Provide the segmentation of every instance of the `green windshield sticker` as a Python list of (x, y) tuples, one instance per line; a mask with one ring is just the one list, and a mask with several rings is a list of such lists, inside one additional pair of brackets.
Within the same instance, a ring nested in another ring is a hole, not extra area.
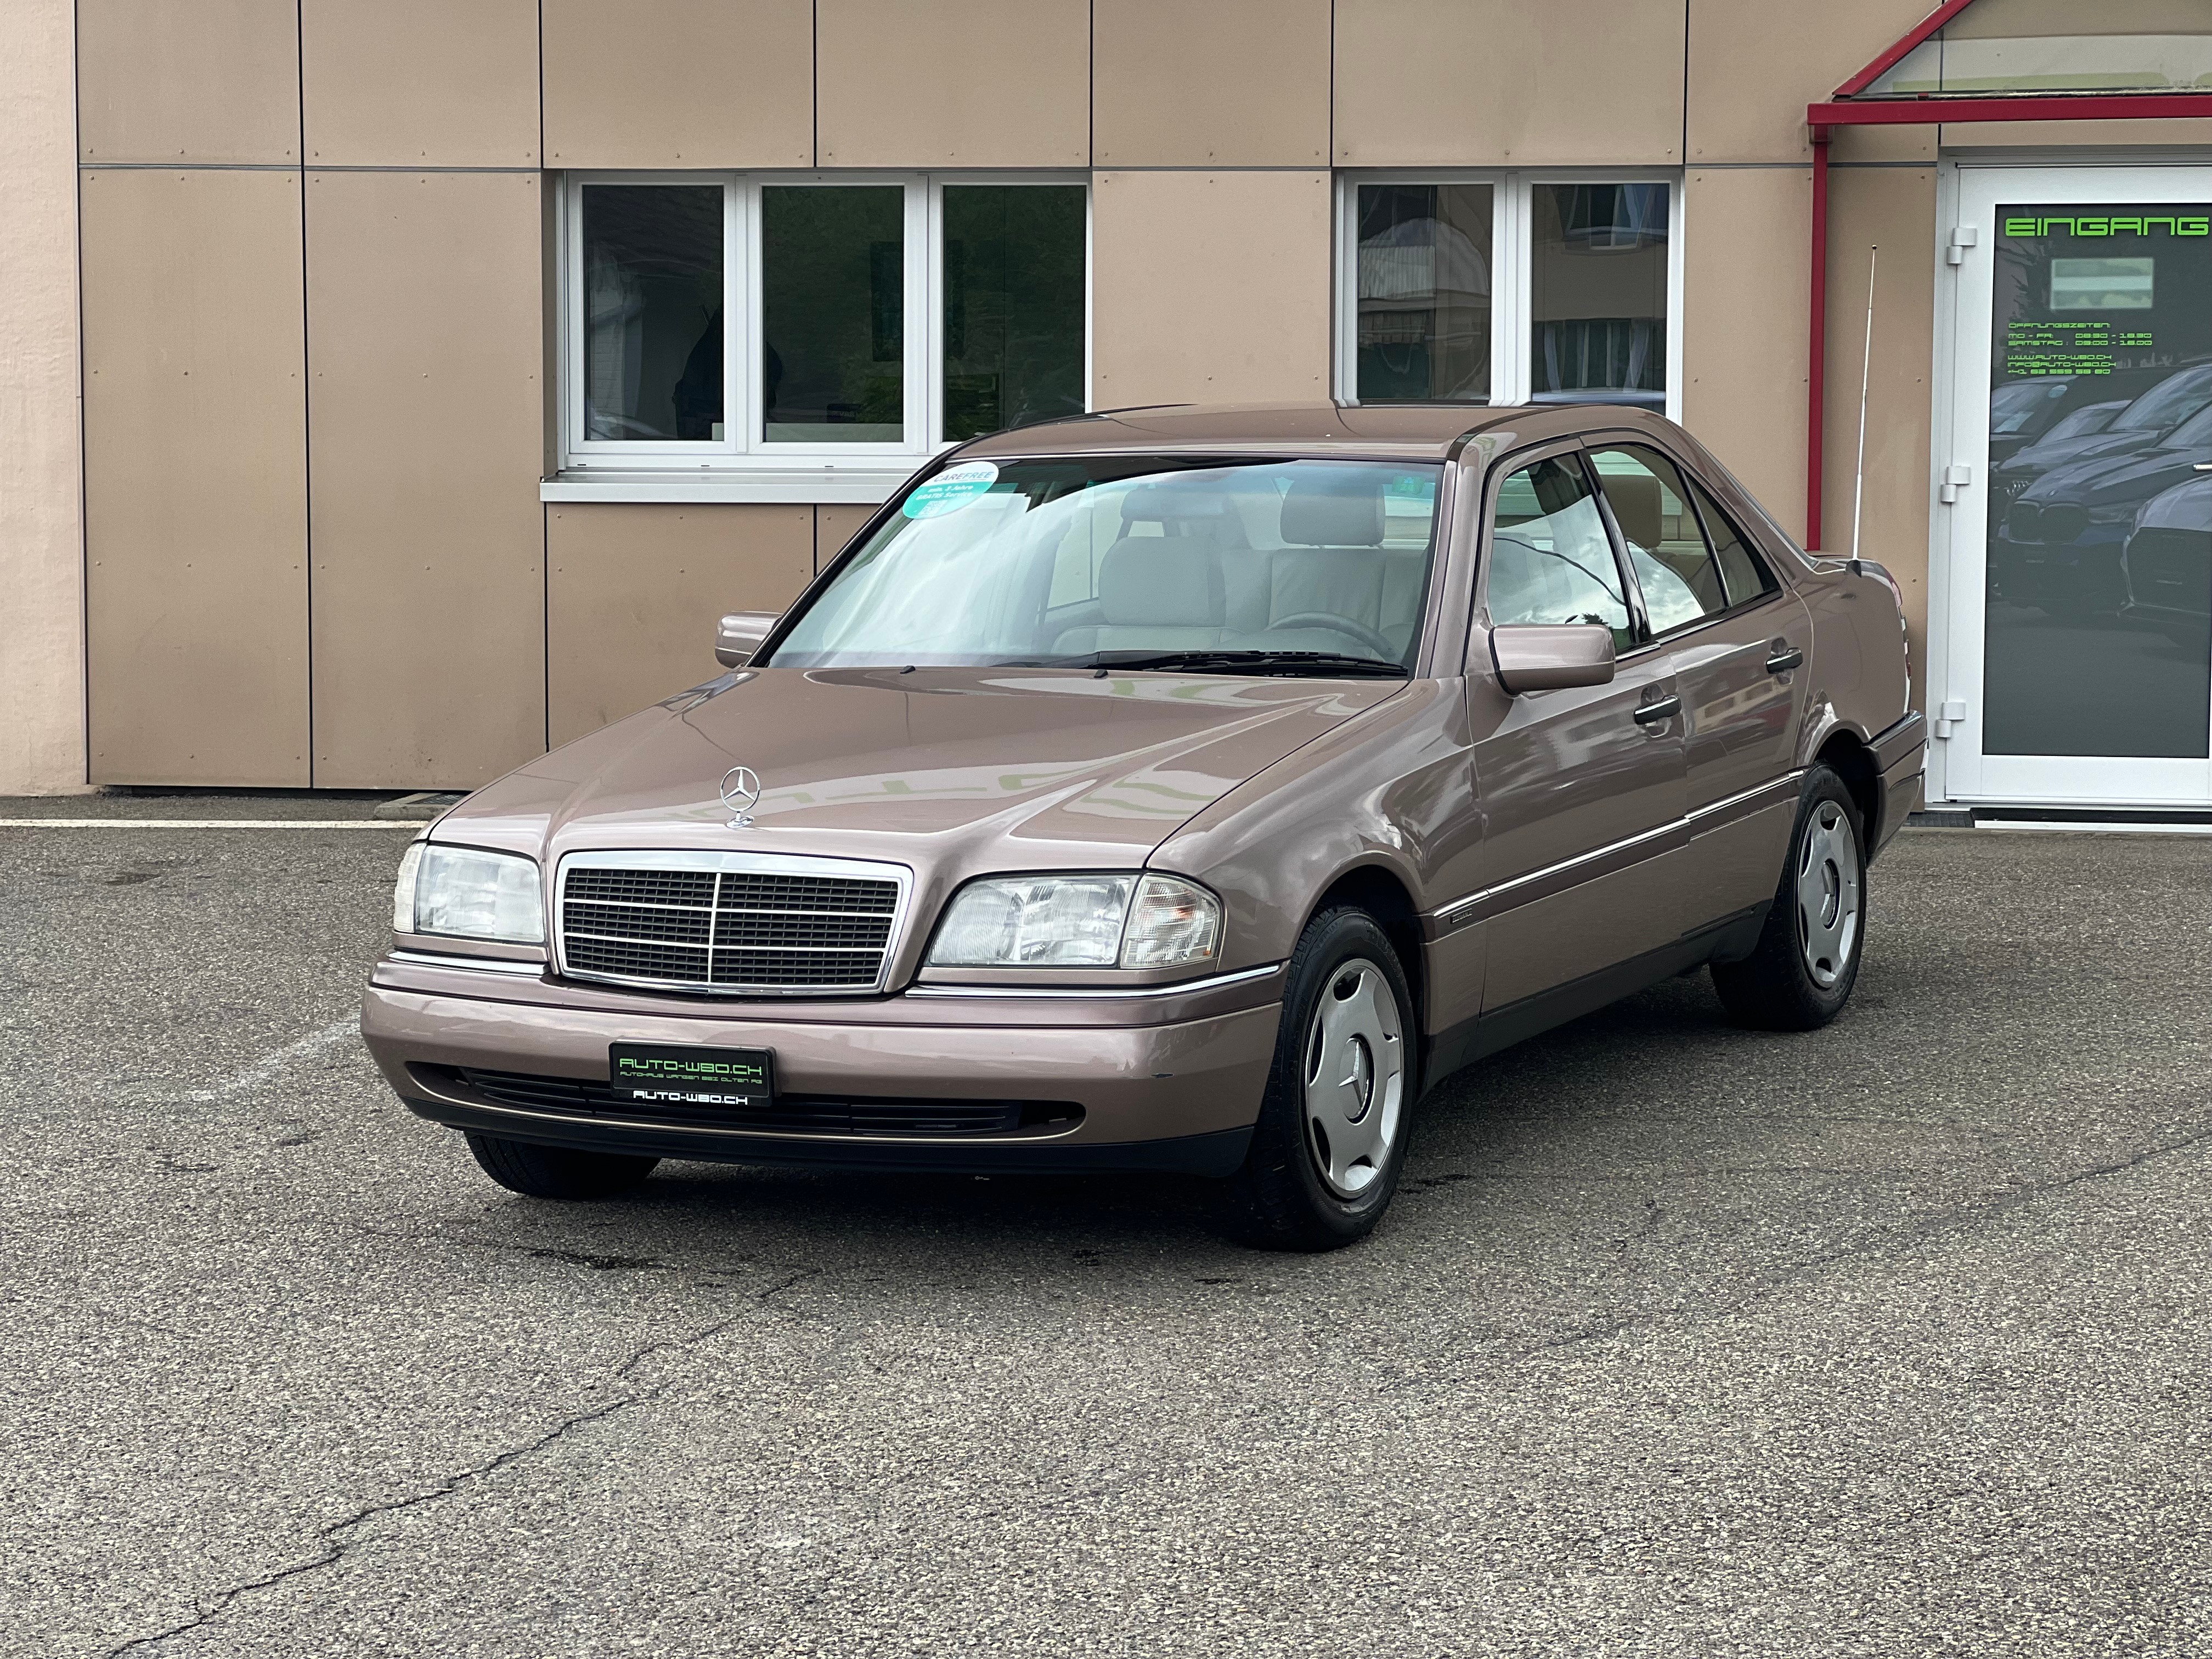
[(905, 518), (921, 520), (947, 515), (964, 508), (988, 492), (999, 476), (999, 467), (988, 461), (972, 461), (953, 466), (922, 483), (909, 494), (901, 508)]

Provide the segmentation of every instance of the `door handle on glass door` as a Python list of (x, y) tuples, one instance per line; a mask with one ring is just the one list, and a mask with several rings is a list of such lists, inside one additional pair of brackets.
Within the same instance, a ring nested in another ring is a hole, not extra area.
[(1668, 692), (1652, 702), (1638, 707), (1633, 711), (1632, 719), (1640, 725), (1652, 725), (1669, 720), (1680, 711), (1681, 701), (1678, 694)]

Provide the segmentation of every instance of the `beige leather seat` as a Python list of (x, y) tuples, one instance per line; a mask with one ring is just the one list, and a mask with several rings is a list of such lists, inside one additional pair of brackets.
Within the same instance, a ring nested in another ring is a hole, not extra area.
[[(1149, 485), (1130, 491), (1123, 507), (1123, 535), (1102, 556), (1097, 580), (1100, 624), (1065, 629), (1053, 643), (1054, 654), (1072, 656), (1112, 650), (1179, 650), (1218, 647), (1226, 634), (1226, 599), (1219, 551), (1225, 514), (1220, 499), (1178, 491), (1171, 485)], [(1159, 534), (1131, 534), (1131, 526), (1159, 525)]]

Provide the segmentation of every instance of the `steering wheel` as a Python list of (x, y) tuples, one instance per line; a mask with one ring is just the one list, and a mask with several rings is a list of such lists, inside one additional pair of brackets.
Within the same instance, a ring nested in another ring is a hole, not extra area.
[(1398, 661), (1401, 650), (1378, 632), (1353, 619), (1334, 613), (1318, 611), (1296, 613), (1270, 622), (1268, 632), (1309, 624), (1346, 635), (1372, 651), (1380, 659)]

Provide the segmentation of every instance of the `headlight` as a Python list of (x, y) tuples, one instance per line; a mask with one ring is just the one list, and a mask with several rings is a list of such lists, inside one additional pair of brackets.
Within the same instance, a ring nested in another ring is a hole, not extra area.
[(1211, 894), (1187, 881), (1163, 875), (1124, 872), (994, 878), (975, 880), (962, 890), (947, 911), (929, 956), (929, 965), (945, 967), (1082, 967), (1162, 968), (1209, 961), (1217, 954), (1220, 933), (1220, 905)]
[(417, 842), (408, 849), (400, 867), (394, 898), (393, 923), (395, 932), (436, 934), (513, 943), (542, 944), (545, 938), (540, 878), (537, 861), (520, 855)]

